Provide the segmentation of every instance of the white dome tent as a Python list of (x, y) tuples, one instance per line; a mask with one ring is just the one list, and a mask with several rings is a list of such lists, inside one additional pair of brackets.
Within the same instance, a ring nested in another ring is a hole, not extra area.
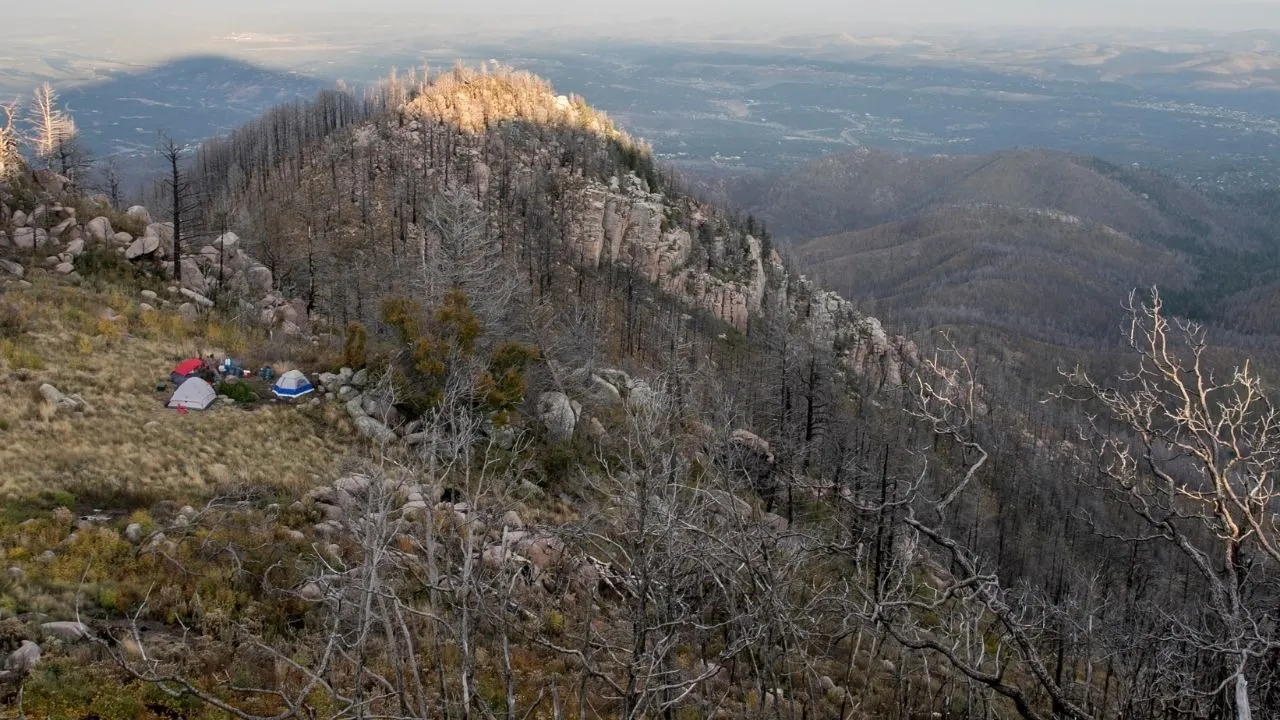
[(166, 407), (193, 410), (205, 410), (213, 403), (217, 396), (213, 387), (206, 381), (198, 377), (190, 377), (183, 382), (174, 393), (168, 403)]

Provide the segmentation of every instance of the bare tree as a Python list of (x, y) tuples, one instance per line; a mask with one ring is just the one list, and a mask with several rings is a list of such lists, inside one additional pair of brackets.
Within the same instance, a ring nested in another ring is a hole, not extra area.
[(73, 118), (60, 107), (56, 91), (47, 81), (34, 91), (28, 121), (31, 127), (31, 144), (38, 158), (51, 164), (56, 157), (60, 146), (71, 142), (76, 137), (76, 128)]
[(14, 120), (19, 107), (16, 101), (6, 103), (0, 103), (0, 179), (13, 174), (21, 164), (20, 147), (20, 137)]
[(166, 134), (160, 133), (159, 150), (168, 165), (168, 174), (162, 184), (169, 196), (171, 218), (173, 225), (173, 251), (174, 277), (180, 284), (182, 280), (183, 243), (190, 234), (195, 214), (201, 207), (196, 185), (190, 176), (184, 161), (186, 148)]
[(1201, 621), (1181, 619), (1174, 622), (1167, 639), (1218, 657), (1226, 665), (1225, 680), (1211, 684), (1210, 695), (1230, 690), (1237, 720), (1252, 718), (1249, 679), (1280, 647), (1273, 593), (1263, 591), (1280, 571), (1280, 483), (1275, 475), (1280, 458), (1280, 411), (1248, 362), (1225, 373), (1213, 370), (1203, 326), (1167, 316), (1159, 293), (1153, 289), (1145, 302), (1129, 295), (1126, 340), (1138, 359), (1137, 367), (1121, 376), (1116, 387), (1095, 381), (1079, 368), (1066, 375), (1068, 396), (1087, 402), (1121, 427), (1121, 433), (1108, 432), (1096, 421), (1087, 436), (1098, 444), (1105, 487), (1146, 527), (1140, 541), (1164, 541), (1188, 560), (1210, 613)]

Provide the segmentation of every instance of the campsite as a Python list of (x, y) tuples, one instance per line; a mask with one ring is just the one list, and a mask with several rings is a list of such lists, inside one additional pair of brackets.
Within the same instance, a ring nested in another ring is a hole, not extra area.
[(315, 386), (300, 369), (290, 369), (277, 375), (275, 367), (266, 364), (255, 373), (239, 367), (230, 356), (217, 361), (211, 353), (207, 359), (187, 358), (178, 363), (169, 374), (169, 384), (159, 383), (156, 390), (172, 390), (165, 407), (184, 413), (191, 410), (202, 411), (209, 409), (220, 398), (224, 398), (245, 409), (253, 409), (263, 402), (295, 401), (315, 393)]

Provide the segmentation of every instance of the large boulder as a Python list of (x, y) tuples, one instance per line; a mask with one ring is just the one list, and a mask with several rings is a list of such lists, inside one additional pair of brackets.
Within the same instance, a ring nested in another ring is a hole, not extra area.
[(388, 399), (370, 393), (363, 395), (362, 406), (365, 414), (378, 420), (390, 427), (396, 427), (404, 423), (404, 419), (402, 415)]
[(188, 290), (202, 294), (208, 291), (208, 285), (205, 278), (196, 262), (190, 258), (183, 258), (181, 261), (181, 281), (182, 289)]
[(172, 223), (164, 222), (166, 223), (153, 223), (147, 226), (144, 235), (153, 235), (159, 238), (162, 257), (172, 258), (174, 255), (174, 239)]
[(128, 247), (134, 240), (133, 236), (126, 232), (120, 231), (121, 232), (116, 232), (112, 238), (112, 242), (116, 245), (122, 247)]
[(138, 238), (132, 242), (126, 251), (125, 256), (127, 260), (133, 260), (142, 257), (153, 255), (160, 247), (160, 237), (152, 235), (145, 235)]
[(24, 270), (23, 266), (15, 262), (0, 258), (0, 270), (17, 277), (22, 278), (24, 274)]
[(106, 217), (100, 216), (91, 219), (86, 226), (86, 230), (92, 240), (100, 243), (104, 243), (115, 236), (115, 232), (110, 222)]
[(65, 252), (74, 258), (75, 257), (79, 257), (84, 251), (85, 244), (83, 239), (73, 239), (67, 246)]
[(58, 196), (67, 191), (70, 181), (68, 178), (49, 169), (39, 169), (34, 172), (35, 180), (42, 190), (54, 196)]
[(180, 294), (196, 304), (197, 305), (206, 308), (212, 308), (214, 305), (213, 301), (206, 297), (185, 287), (180, 290)]
[(235, 257), (239, 251), (240, 239), (234, 232), (227, 232), (215, 239), (212, 246), (223, 254), (224, 259), (229, 259)]
[(25, 675), (31, 672), (41, 658), (42, 651), (39, 645), (29, 640), (23, 640), (20, 647), (8, 656), (5, 663), (5, 669), (19, 675)]
[(16, 248), (28, 250), (34, 248), (36, 244), (36, 229), (29, 227), (19, 227), (14, 230), (13, 237), (13, 243)]
[(366, 416), (362, 416), (354, 419), (354, 423), (357, 430), (364, 436), (369, 439), (379, 443), (393, 443), (397, 438), (396, 434), (390, 428), (373, 418)]
[(125, 215), (131, 219), (145, 226), (151, 224), (152, 220), (149, 212), (146, 207), (139, 205), (135, 205), (126, 210)]
[(83, 623), (74, 621), (45, 622), (40, 626), (43, 634), (47, 637), (53, 637), (66, 642), (75, 642), (92, 637), (93, 633), (88, 626)]
[(20, 210), (18, 210), (13, 213), (11, 220), (13, 227), (20, 228), (26, 226), (28, 219), (27, 214)]
[(539, 398), (537, 409), (538, 414), (547, 430), (548, 438), (553, 443), (568, 441), (573, 435), (580, 412), (580, 408), (563, 393), (556, 391), (543, 392)]
[(72, 227), (75, 225), (75, 218), (66, 218), (50, 229), (49, 234), (53, 237), (60, 237)]
[(622, 397), (621, 392), (618, 387), (598, 375), (592, 374), (589, 380), (591, 397), (598, 403), (605, 406), (611, 406), (621, 402)]
[(63, 393), (55, 387), (47, 383), (40, 385), (38, 391), (44, 401), (58, 410), (81, 410), (85, 408), (85, 404), (82, 399), (75, 396), (69, 396)]
[(245, 278), (251, 293), (256, 296), (265, 295), (271, 291), (273, 284), (273, 279), (271, 271), (267, 267), (260, 265), (254, 265), (246, 271)]

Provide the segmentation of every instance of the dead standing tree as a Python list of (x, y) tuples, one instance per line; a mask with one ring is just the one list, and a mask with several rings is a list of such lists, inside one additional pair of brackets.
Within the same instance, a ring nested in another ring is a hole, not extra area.
[(929, 491), (926, 466), (915, 480), (907, 482), (889, 508), (859, 507), (863, 513), (889, 512), (903, 516), (892, 554), (865, 573), (877, 579), (861, 597), (864, 619), (888, 634), (902, 647), (937, 657), (961, 673), (970, 683), (1010, 702), (1020, 716), (1029, 720), (1065, 719), (1086, 720), (1095, 716), (1078, 701), (1082, 691), (1059, 680), (1044, 657), (1043, 640), (1050, 627), (1045, 614), (1002, 587), (998, 577), (966, 543), (952, 536), (947, 521), (958, 498), (971, 489), (990, 455), (975, 432), (976, 421), (982, 411), (979, 387), (968, 359), (952, 346), (959, 369), (950, 369), (937, 358), (924, 362), (915, 379), (914, 415), (937, 436), (950, 439), (962, 452), (962, 463), (946, 477), (958, 477), (951, 486)]
[[(1102, 431), (1095, 422), (1086, 436), (1098, 446), (1103, 486), (1146, 527), (1141, 541), (1166, 543), (1188, 560), (1209, 616), (1201, 620), (1176, 620), (1164, 640), (1215, 656), (1226, 666), (1225, 678), (1200, 695), (1230, 694), (1237, 720), (1251, 720), (1250, 678), (1264, 671), (1280, 646), (1274, 587), (1280, 568), (1280, 486), (1276, 473), (1280, 457), (1280, 412), (1248, 363), (1222, 374), (1211, 368), (1204, 327), (1167, 316), (1158, 292), (1153, 289), (1144, 303), (1131, 294), (1126, 340), (1138, 359), (1137, 367), (1120, 378), (1119, 388), (1100, 384), (1078, 369), (1067, 375), (1066, 396), (1086, 402), (1123, 428), (1124, 437)], [(1197, 693), (1185, 687), (1171, 687), (1170, 692)]]
[(173, 251), (174, 277), (180, 285), (182, 281), (183, 242), (190, 235), (193, 228), (195, 217), (201, 206), (196, 187), (185, 165), (186, 147), (176, 141), (165, 133), (160, 134), (159, 151), (168, 166), (168, 175), (162, 182), (170, 200), (170, 212), (173, 225)]

